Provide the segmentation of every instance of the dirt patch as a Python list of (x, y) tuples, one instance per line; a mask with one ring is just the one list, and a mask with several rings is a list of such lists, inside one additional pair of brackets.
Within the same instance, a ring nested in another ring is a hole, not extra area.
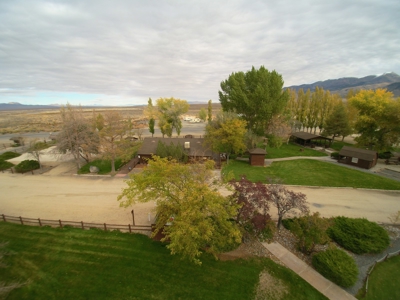
[(221, 261), (235, 260), (236, 259), (253, 257), (254, 255), (247, 250), (247, 246), (243, 244), (241, 244), (238, 248), (232, 251), (220, 254), (218, 256)]
[(274, 277), (264, 270), (260, 273), (259, 278), (259, 282), (256, 288), (255, 298), (256, 300), (269, 299), (276, 299), (278, 300), (283, 298), (287, 293), (287, 287), (283, 281)]

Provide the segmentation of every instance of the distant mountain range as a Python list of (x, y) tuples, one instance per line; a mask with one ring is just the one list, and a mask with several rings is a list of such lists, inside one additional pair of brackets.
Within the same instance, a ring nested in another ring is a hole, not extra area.
[(350, 89), (356, 90), (371, 89), (384, 88), (393, 93), (395, 97), (400, 97), (400, 76), (393, 72), (391, 73), (386, 73), (380, 76), (372, 75), (361, 78), (347, 77), (336, 79), (331, 79), (324, 81), (320, 81), (310, 84), (306, 84), (295, 86), (286, 87), (296, 90), (302, 89), (305, 91), (309, 88), (312, 92), (317, 87), (321, 87), (325, 90), (329, 90), (333, 93), (338, 93), (343, 97), (345, 97)]
[[(331, 79), (324, 81), (320, 81), (310, 84), (305, 84), (286, 87), (297, 91), (300, 89), (314, 91), (316, 87), (321, 87), (325, 90), (329, 90), (333, 93), (338, 93), (343, 97), (345, 97), (350, 89), (356, 90), (371, 89), (384, 88), (393, 93), (395, 97), (400, 97), (400, 76), (393, 72), (391, 73), (386, 73), (380, 76), (372, 75), (361, 78), (347, 77), (336, 79)], [(9, 103), (0, 103), (0, 110), (26, 110), (49, 109), (58, 109), (62, 106), (57, 104), (45, 105), (26, 105), (16, 102), (11, 102)], [(85, 108), (105, 108), (108, 106), (81, 106)], [(189, 104), (203, 104), (206, 102), (193, 101), (189, 101)], [(141, 106), (140, 104), (135, 106)]]

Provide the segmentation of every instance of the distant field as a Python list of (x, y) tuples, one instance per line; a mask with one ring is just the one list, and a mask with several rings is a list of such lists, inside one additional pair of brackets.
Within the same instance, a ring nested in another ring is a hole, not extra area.
[[(34, 110), (18, 110), (0, 111), (0, 134), (13, 133), (36, 132), (56, 132), (60, 130), (60, 126), (61, 118), (59, 109), (48, 109), (42, 110), (40, 109)], [(110, 110), (117, 110), (123, 114), (127, 118), (132, 118), (133, 120), (140, 121), (143, 117), (143, 110), (144, 106), (137, 106), (135, 107), (123, 107), (103, 108), (101, 107), (93, 109), (84, 109), (86, 118), (91, 118), (93, 115), (93, 111), (95, 114)], [(201, 108), (207, 108), (207, 103), (202, 104), (192, 104), (187, 114), (197, 116)], [(213, 114), (215, 114), (221, 109), (219, 102), (213, 104)]]

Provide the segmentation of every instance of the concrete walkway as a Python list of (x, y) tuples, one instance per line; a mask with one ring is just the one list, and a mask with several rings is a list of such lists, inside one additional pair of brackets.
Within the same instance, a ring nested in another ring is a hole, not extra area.
[(317, 272), (300, 259), (285, 248), (277, 242), (269, 243), (262, 243), (264, 247), (268, 249), (272, 254), (276, 256), (279, 260), (305, 280), (316, 289), (331, 300), (357, 299), (348, 293), (341, 288), (324, 277)]

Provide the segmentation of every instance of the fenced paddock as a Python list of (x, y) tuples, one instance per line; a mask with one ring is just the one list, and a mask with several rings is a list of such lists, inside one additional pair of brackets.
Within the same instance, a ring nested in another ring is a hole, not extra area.
[(98, 229), (106, 231), (111, 231), (116, 230), (121, 232), (138, 233), (150, 236), (151, 232), (151, 226), (147, 225), (116, 224), (98, 223), (92, 223), (81, 221), (80, 222), (76, 221), (56, 220), (52, 220), (37, 218), (30, 218), (11, 216), (1, 214), (1, 220), (4, 222), (16, 223), (18, 224), (36, 226), (44, 226), (57, 227), (62, 228), (66, 226), (69, 227), (80, 228), (83, 230), (94, 229)]

